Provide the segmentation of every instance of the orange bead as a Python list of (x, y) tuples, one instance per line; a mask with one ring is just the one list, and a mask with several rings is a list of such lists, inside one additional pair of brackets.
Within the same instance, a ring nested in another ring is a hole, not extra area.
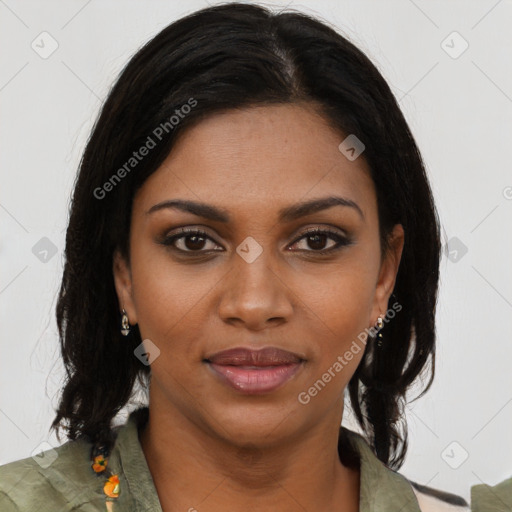
[(94, 462), (92, 465), (93, 470), (97, 473), (101, 472), (105, 470), (107, 465), (107, 461), (102, 455), (98, 455), (98, 456), (94, 458)]
[(104, 493), (108, 496), (113, 498), (117, 498), (119, 494), (119, 485), (120, 481), (119, 480), (118, 475), (112, 475), (105, 484), (104, 487)]

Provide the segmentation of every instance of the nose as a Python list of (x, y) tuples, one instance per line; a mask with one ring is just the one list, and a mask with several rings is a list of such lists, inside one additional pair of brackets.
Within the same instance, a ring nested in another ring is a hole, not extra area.
[(280, 272), (277, 265), (271, 265), (271, 257), (267, 255), (268, 251), (264, 250), (257, 259), (249, 263), (237, 254), (234, 255), (231, 269), (222, 281), (220, 289), (219, 316), (226, 322), (234, 325), (239, 324), (244, 326), (248, 329), (256, 331), (267, 328), (272, 325), (280, 325), (289, 321), (293, 312), (293, 293), (282, 270)]

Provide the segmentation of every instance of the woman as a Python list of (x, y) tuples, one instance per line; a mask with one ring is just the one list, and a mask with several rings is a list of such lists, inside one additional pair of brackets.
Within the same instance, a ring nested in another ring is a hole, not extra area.
[[(273, 13), (259, 6), (232, 3), (201, 10), (168, 26), (131, 59), (109, 95), (85, 149), (74, 193), (66, 241), (66, 260), (56, 313), (68, 377), (52, 428), (65, 428), (69, 441), (38, 461), (26, 458), (0, 468), (0, 510), (138, 510), (174, 512), (180, 510), (375, 511), (468, 510), (463, 498), (412, 483), (398, 472), (407, 451), (407, 432), (403, 410), (405, 394), (422, 371), (430, 373), (423, 394), (433, 380), (440, 238), (437, 214), (420, 153), (387, 83), (362, 52), (324, 23), (297, 12)], [(112, 420), (131, 399), (136, 383), (149, 392), (149, 405), (133, 411), (125, 425), (112, 428)], [(365, 437), (340, 426), (347, 396)]]

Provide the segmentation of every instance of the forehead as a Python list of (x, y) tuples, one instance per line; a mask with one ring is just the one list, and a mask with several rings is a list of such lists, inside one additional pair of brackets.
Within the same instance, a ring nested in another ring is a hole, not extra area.
[(348, 160), (337, 148), (347, 135), (333, 129), (310, 105), (280, 104), (269, 106), (261, 106), (226, 111), (201, 121), (181, 134), (171, 152), (159, 169), (149, 177), (137, 194), (135, 205), (146, 210), (158, 202), (178, 197), (215, 204), (239, 210), (268, 210), (271, 204), (282, 206), (298, 201), (326, 195), (343, 195), (358, 203), (363, 210), (371, 208), (375, 200), (373, 183), (365, 159), (360, 157), (353, 161)]

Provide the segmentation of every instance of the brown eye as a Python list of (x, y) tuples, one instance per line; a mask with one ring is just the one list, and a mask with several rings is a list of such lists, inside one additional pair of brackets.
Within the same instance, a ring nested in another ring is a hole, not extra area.
[[(211, 237), (205, 231), (194, 229), (195, 230), (181, 229), (179, 233), (165, 237), (161, 244), (165, 245), (182, 252), (207, 252), (211, 250), (216, 250), (217, 245)], [(207, 247), (209, 241), (214, 247)]]
[[(342, 247), (350, 244), (351, 240), (335, 231), (323, 229), (316, 229), (308, 231), (295, 241), (293, 245), (296, 245), (299, 241), (304, 241), (307, 248), (299, 250), (321, 254), (326, 254), (334, 251)], [(330, 240), (335, 242), (326, 248), (326, 245)]]
[[(183, 241), (186, 249), (194, 251), (203, 249), (206, 241), (205, 237), (201, 235), (186, 235), (181, 238)], [(179, 240), (181, 239), (176, 239)]]
[(307, 242), (310, 248), (317, 250), (321, 250), (325, 248), (325, 244), (329, 241), (329, 236), (325, 234), (312, 234), (314, 235), (309, 235), (304, 239), (308, 241)]

